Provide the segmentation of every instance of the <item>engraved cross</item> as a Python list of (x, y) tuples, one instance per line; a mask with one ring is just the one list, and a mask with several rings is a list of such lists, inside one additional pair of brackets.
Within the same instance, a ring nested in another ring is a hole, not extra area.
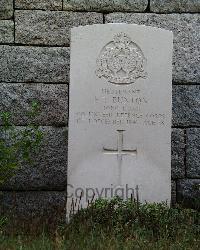
[(117, 155), (118, 167), (118, 186), (121, 186), (121, 176), (122, 164), (123, 156), (128, 155), (136, 156), (137, 154), (137, 149), (132, 150), (130, 149), (123, 149), (123, 134), (125, 130), (117, 130), (118, 134), (117, 145), (117, 149), (111, 149), (103, 148), (103, 153), (106, 154), (113, 155)]

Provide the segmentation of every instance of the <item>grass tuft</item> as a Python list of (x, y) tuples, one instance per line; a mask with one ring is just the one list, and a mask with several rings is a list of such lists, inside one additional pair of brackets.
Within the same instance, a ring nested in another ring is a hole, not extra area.
[(119, 198), (116, 198), (109, 201), (101, 199), (94, 201), (87, 209), (82, 209), (70, 219), (69, 224), (62, 224), (54, 225), (53, 230), (47, 230), (47, 225), (40, 225), (38, 229), (40, 233), (35, 232), (31, 234), (22, 229), (18, 228), (13, 235), (6, 232), (5, 219), (0, 228), (0, 249), (18, 249), (22, 250), (26, 249), (49, 250), (54, 249), (58, 250), (65, 249), (82, 250), (86, 249), (90, 250), (107, 249), (111, 250), (120, 249), (157, 249), (162, 250), (175, 249), (179, 250), (186, 249), (200, 249), (200, 219), (199, 212), (195, 210), (180, 208), (182, 207), (169, 208), (165, 203), (141, 204), (132, 200), (124, 201)]

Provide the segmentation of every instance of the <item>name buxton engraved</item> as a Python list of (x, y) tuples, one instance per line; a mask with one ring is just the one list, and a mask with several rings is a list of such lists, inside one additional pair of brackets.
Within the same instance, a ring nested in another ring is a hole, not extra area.
[(142, 51), (138, 45), (132, 41), (129, 36), (124, 33), (119, 33), (113, 37), (113, 41), (109, 42), (102, 50), (97, 60), (97, 67), (96, 74), (99, 78), (103, 77), (107, 79), (110, 83), (123, 85), (124, 84), (130, 84), (135, 82), (139, 78), (146, 78), (147, 74), (146, 69), (146, 60)]
[[(127, 90), (125, 89), (121, 89), (113, 90), (109, 88), (101, 88), (92, 99), (93, 101), (93, 106), (89, 109), (82, 109), (75, 113), (75, 123), (80, 124), (86, 123), (87, 124), (93, 124), (106, 126), (107, 125), (118, 125), (125, 126), (123, 125), (131, 126), (135, 125), (148, 126), (165, 126), (167, 114), (158, 111), (156, 112), (144, 112), (143, 110), (145, 106), (149, 106), (150, 102), (147, 96), (141, 90), (137, 89), (131, 89)], [(100, 104), (103, 110), (98, 110), (95, 108), (96, 104)]]

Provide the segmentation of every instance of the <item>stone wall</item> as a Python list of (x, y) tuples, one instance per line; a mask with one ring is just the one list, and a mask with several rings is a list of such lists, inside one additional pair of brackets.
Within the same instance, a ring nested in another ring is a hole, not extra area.
[(52, 208), (63, 207), (65, 202), (67, 175), (67, 135), (68, 113), (68, 100), (70, 41), (70, 28), (75, 26), (100, 23), (121, 22), (151, 25), (174, 31), (173, 82), (173, 116), (172, 139), (172, 193), (173, 201), (183, 202), (191, 205), (193, 200), (200, 196), (200, 101), (200, 52), (199, 48), (200, 34), (200, 0), (194, 0), (79, 0), (0, 0), (0, 111), (12, 111), (15, 115), (12, 121), (19, 126), (26, 126), (29, 118), (25, 114), (32, 100), (38, 99), (41, 105), (41, 113), (37, 120), (44, 132), (45, 136), (41, 151), (35, 159), (35, 166), (25, 166), (7, 183), (0, 189), (3, 191), (0, 200), (6, 210), (15, 207), (16, 212), (24, 216), (35, 215), (51, 214)]

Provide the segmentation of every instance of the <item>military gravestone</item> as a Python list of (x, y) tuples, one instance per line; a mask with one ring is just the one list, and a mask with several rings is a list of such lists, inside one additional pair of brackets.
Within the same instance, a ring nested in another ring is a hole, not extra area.
[(166, 201), (170, 202), (171, 192), (171, 97), (172, 75), (172, 45), (173, 41), (172, 32), (157, 28), (128, 24), (107, 24), (73, 28), (71, 34), (71, 58), (70, 91), (69, 134), (68, 173), (68, 212), (71, 208), (72, 203), (77, 204), (77, 199), (83, 208), (92, 198), (108, 198), (118, 195), (126, 198), (131, 195), (135, 196), (137, 190), (140, 201), (157, 202)]

